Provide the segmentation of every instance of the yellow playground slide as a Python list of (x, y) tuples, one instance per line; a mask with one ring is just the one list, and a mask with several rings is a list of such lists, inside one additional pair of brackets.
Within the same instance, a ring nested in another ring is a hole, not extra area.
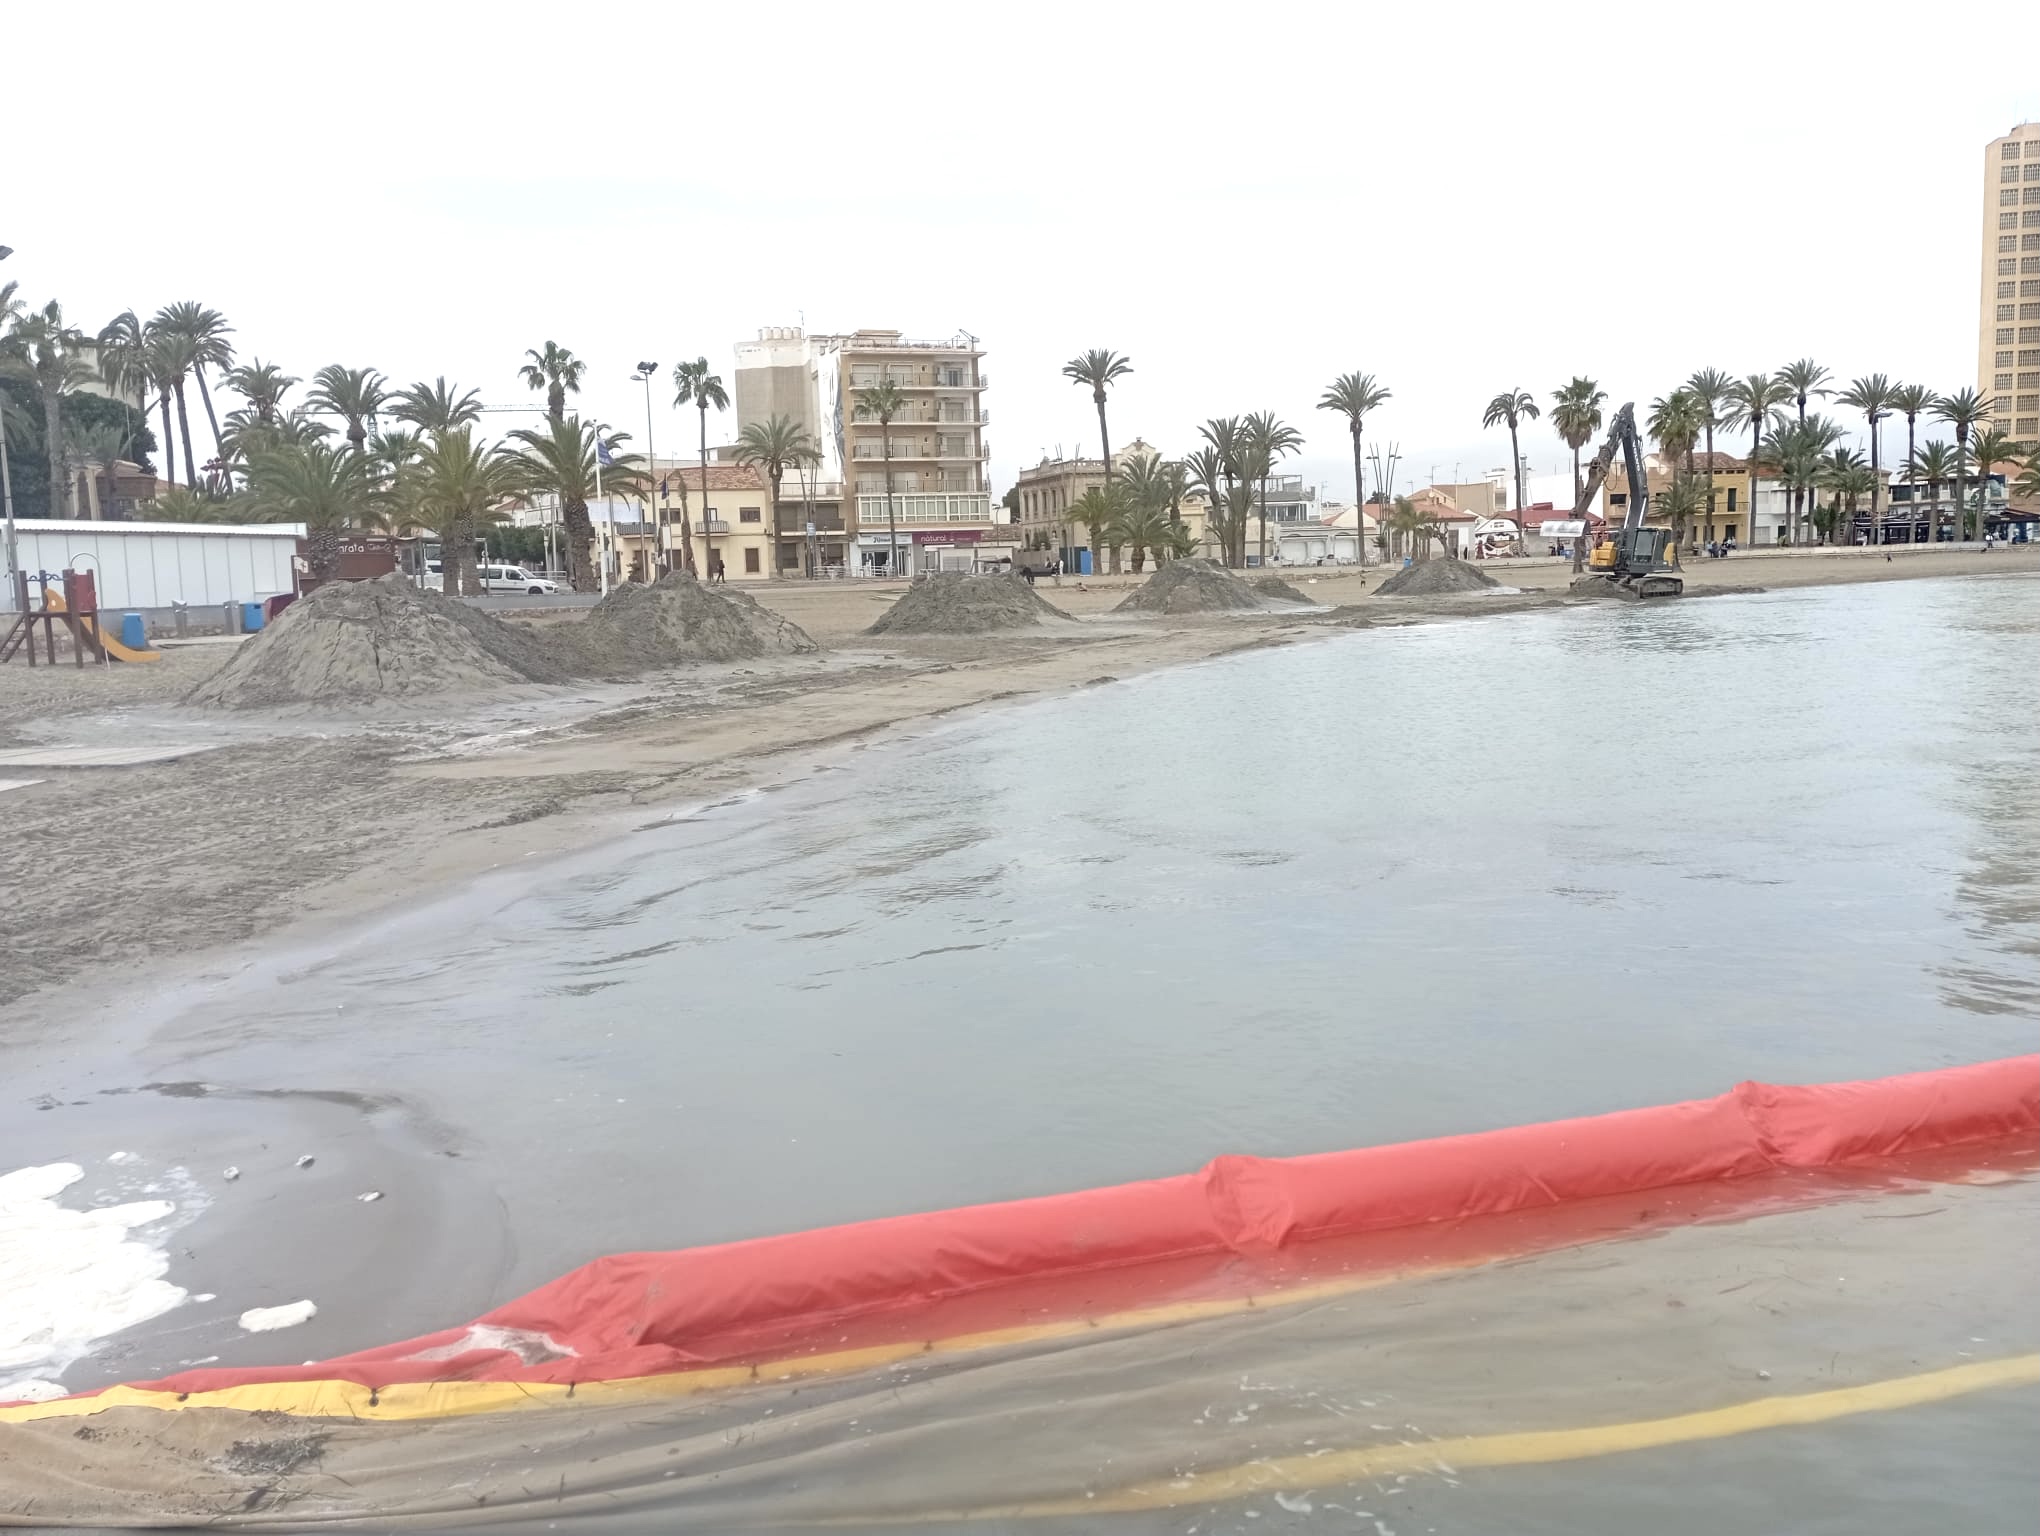
[[(86, 634), (102, 647), (108, 658), (125, 662), (153, 662), (161, 659), (161, 652), (153, 649), (132, 649), (102, 630), (93, 617), (84, 616), (79, 621)], [(51, 612), (67, 612), (62, 592), (53, 586), (44, 589), (45, 604)]]

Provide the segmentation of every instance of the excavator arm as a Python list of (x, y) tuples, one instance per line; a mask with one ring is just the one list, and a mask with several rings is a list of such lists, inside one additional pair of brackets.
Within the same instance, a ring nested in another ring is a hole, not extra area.
[(1617, 449), (1623, 453), (1626, 477), (1630, 489), (1623, 528), (1627, 531), (1640, 527), (1648, 502), (1648, 487), (1640, 441), (1635, 425), (1633, 404), (1627, 402), (1615, 413), (1608, 436), (1592, 463), (1574, 513), (1576, 519), (1584, 520), (1595, 497), (1601, 490)]
[(1633, 404), (1626, 403), (1615, 414), (1606, 440), (1594, 459), (1575, 510), (1575, 517), (1584, 522), (1596, 494), (1601, 491), (1617, 451), (1622, 453), (1628, 488), (1624, 521), (1605, 545), (1593, 552), (1590, 574), (1574, 578), (1574, 590), (1641, 599), (1679, 596), (1684, 583), (1665, 553), (1671, 535), (1663, 528), (1646, 528), (1643, 523), (1649, 506), (1649, 487), (1642, 449), (1635, 422)]

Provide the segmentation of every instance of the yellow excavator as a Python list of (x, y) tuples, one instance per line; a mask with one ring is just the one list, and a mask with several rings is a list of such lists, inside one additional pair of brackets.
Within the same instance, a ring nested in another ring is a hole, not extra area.
[(1638, 600), (1680, 596), (1683, 591), (1671, 529), (1644, 527), (1643, 520), (1649, 501), (1648, 483), (1632, 404), (1625, 403), (1616, 413), (1607, 439), (1594, 460), (1574, 515), (1583, 522), (1619, 447), (1629, 487), (1625, 520), (1604, 542), (1590, 550), (1586, 571), (1572, 579), (1572, 590), (1579, 594)]

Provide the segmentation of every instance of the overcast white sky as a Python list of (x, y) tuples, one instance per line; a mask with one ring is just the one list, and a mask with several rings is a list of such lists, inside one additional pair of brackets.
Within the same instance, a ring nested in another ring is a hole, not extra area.
[[(1702, 12), (1636, 4), (966, 3), (677, 5), (106, 4), (9, 6), (0, 63), (8, 126), (0, 241), (17, 249), (0, 273), (94, 329), (119, 309), (197, 298), (228, 313), (241, 348), (303, 375), (330, 361), (377, 366), (400, 382), (444, 373), (496, 403), (529, 399), (514, 374), (524, 349), (554, 338), (591, 362), (586, 407), (642, 435), (644, 408), (632, 365), (706, 353), (727, 377), (734, 344), (767, 324), (978, 334), (987, 350), (995, 491), (1044, 451), (1097, 446), (1089, 398), (1056, 371), (1076, 351), (1109, 345), (1135, 362), (1110, 404), (1115, 442), (1140, 435), (1173, 454), (1208, 416), (1271, 408), (1307, 433), (1303, 466), (1340, 498), (1352, 490), (1348, 445), (1336, 418), (1312, 408), (1330, 377), (1364, 369), (1395, 390), (1369, 431), (1401, 445), (1406, 483), (1505, 464), (1506, 439), (1478, 427), (1484, 400), (1517, 383), (1543, 397), (1576, 371), (1595, 375), (1617, 401), (1658, 395), (1703, 364), (1743, 373), (1811, 354), (1844, 378), (1872, 369), (1950, 389), (1973, 381), (1983, 143), (2040, 110), (2040, 65), (1988, 57), (1979, 39), (2018, 7), (1727, 1)], [(654, 427), (660, 452), (694, 438), (661, 384)], [(1524, 440), (1537, 474), (1568, 460), (1541, 423)]]

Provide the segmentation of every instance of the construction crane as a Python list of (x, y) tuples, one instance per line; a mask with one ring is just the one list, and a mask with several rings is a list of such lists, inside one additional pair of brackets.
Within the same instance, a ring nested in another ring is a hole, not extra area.
[(1574, 515), (1582, 524), (1619, 447), (1622, 453), (1628, 486), (1626, 514), (1622, 524), (1607, 540), (1590, 551), (1587, 571), (1573, 579), (1573, 590), (1588, 595), (1613, 596), (1634, 600), (1680, 596), (1684, 581), (1678, 573), (1670, 530), (1642, 526), (1650, 494), (1632, 403), (1626, 403), (1615, 413), (1607, 439), (1594, 459)]

